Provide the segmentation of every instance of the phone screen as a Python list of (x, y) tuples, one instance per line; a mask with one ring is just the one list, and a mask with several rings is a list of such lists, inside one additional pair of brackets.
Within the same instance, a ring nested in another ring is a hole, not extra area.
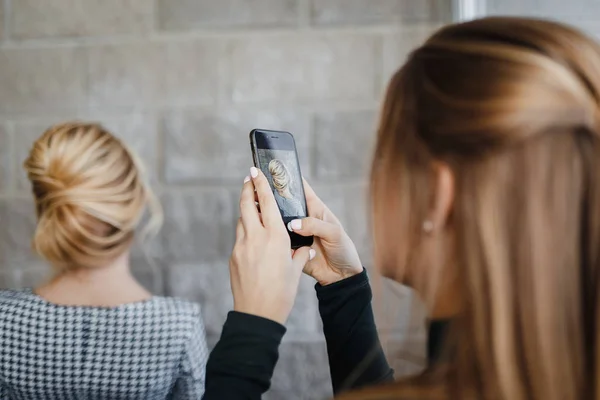
[[(285, 224), (294, 219), (307, 217), (307, 208), (303, 186), (301, 172), (294, 139), (292, 135), (287, 132), (260, 130), (255, 130), (250, 133), (254, 155), (254, 161), (257, 167), (261, 169), (269, 182), (282, 217)], [(304, 237), (289, 231), (292, 242), (292, 248), (312, 245), (313, 237)]]

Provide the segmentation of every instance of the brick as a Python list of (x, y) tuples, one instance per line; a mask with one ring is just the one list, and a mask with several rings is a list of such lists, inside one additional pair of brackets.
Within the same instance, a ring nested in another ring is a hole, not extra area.
[(170, 183), (209, 181), (221, 182), (231, 180), (238, 183), (247, 175), (252, 162), (248, 133), (255, 128), (292, 131), (296, 139), (302, 171), (305, 176), (310, 176), (311, 143), (309, 133), (309, 117), (302, 112), (287, 112), (267, 112), (251, 113), (229, 112), (213, 115), (194, 112), (177, 112), (167, 115), (162, 123), (165, 136), (164, 150), (165, 148), (164, 172), (165, 180)]
[(12, 2), (11, 13), (11, 37), (18, 39), (24, 39), (54, 37), (68, 37), (110, 35), (141, 33), (149, 31), (153, 24), (153, 9), (152, 2), (145, 0), (57, 0), (40, 2), (36, 0), (19, 0)]
[(447, 0), (372, 0), (368, 1), (360, 0), (311, 0), (311, 20), (314, 25), (349, 25), (364, 24), (431, 21), (442, 22), (449, 22), (451, 18), (451, 1)]
[(428, 22), (445, 24), (452, 22), (453, 14), (453, 0), (404, 0), (403, 5), (403, 19), (407, 22)]
[(53, 269), (49, 265), (42, 263), (35, 263), (28, 265), (18, 272), (19, 277), (18, 286), (26, 288), (34, 288), (45, 283), (52, 278), (53, 274)]
[(15, 288), (19, 287), (15, 274), (13, 271), (4, 271), (0, 270), (0, 290), (4, 289), (8, 289)]
[(151, 105), (157, 100), (161, 90), (162, 64), (160, 46), (153, 44), (146, 43), (142, 44), (111, 45), (87, 48), (88, 78), (88, 83), (90, 94), (90, 107), (123, 108), (134, 105)]
[(280, 348), (280, 357), (273, 376), (271, 390), (264, 395), (265, 400), (278, 400), (282, 399), (291, 400), (320, 399), (332, 398), (331, 381), (325, 343), (320, 341), (317, 342), (306, 342), (284, 343)]
[(14, 166), (12, 158), (13, 154), (12, 138), (7, 131), (5, 125), (0, 125), (0, 192), (7, 192), (13, 185)]
[(11, 114), (30, 112), (35, 113), (50, 113), (63, 110), (73, 110), (85, 104), (87, 97), (85, 85), (85, 58), (81, 49), (69, 47), (60, 48), (30, 49), (8, 49), (0, 50), (0, 98), (11, 100), (0, 102), (0, 113)]
[(382, 91), (384, 91), (392, 76), (405, 62), (410, 52), (422, 44), (438, 29), (438, 25), (430, 24), (421, 24), (408, 27), (402, 27), (398, 32), (385, 35), (383, 45), (383, 60)]
[(372, 235), (368, 215), (369, 211), (367, 207), (368, 201), (367, 185), (363, 184), (339, 185), (311, 184), (316, 193), (321, 199), (338, 218), (346, 231), (356, 246), (364, 266), (370, 266), (372, 262)]
[(31, 185), (27, 177), (27, 175), (23, 165), (29, 154), (34, 143), (50, 125), (46, 125), (37, 123), (16, 123), (14, 128), (15, 132), (14, 138), (15, 142), (15, 159), (16, 165), (12, 166), (17, 170), (17, 188), (21, 191), (30, 193)]
[(240, 103), (261, 102), (303, 102), (338, 99), (372, 101), (376, 92), (375, 84), (379, 61), (380, 43), (378, 37), (373, 35), (360, 35), (312, 34), (299, 36), (291, 35), (242, 39), (233, 42), (231, 59), (232, 95), (233, 100)]
[(301, 278), (299, 287), (295, 302), (286, 324), (288, 330), (283, 340), (285, 342), (297, 340), (301, 340), (306, 341), (321, 336), (322, 328), (320, 322), (320, 316), (318, 310), (318, 302), (314, 288), (315, 280), (303, 274)]
[(207, 336), (214, 338), (219, 336), (228, 313), (233, 309), (233, 299), (230, 285), (228, 259), (224, 258), (213, 262), (182, 264), (173, 264), (168, 267), (166, 273), (167, 294), (173, 296), (184, 298), (201, 304)]
[(15, 270), (24, 267), (30, 263), (39, 262), (39, 259), (32, 250), (31, 245), (36, 224), (36, 219), (33, 201), (29, 198), (15, 198), (11, 199), (0, 199), (0, 224), (3, 228), (0, 232), (0, 269), (16, 271)]
[(179, 106), (209, 105), (214, 104), (218, 95), (220, 83), (225, 77), (226, 71), (222, 64), (227, 59), (225, 53), (226, 47), (221, 41), (214, 39), (200, 40), (166, 43), (161, 49), (164, 65), (161, 75), (164, 79), (160, 95), (160, 104), (170, 107)]
[(525, 0), (519, 4), (513, 1), (509, 1), (504, 4), (497, 1), (490, 1), (492, 12), (516, 15), (524, 14), (528, 16), (552, 19), (571, 24), (579, 28), (586, 24), (586, 22), (590, 22), (597, 27), (597, 21), (600, 14), (600, 4), (594, 0), (575, 0), (568, 3), (558, 0), (547, 0), (541, 1)]
[(566, 2), (559, 0), (489, 0), (485, 3), (487, 15), (503, 15), (524, 16), (551, 19), (568, 23), (580, 28), (584, 28), (597, 29), (597, 17), (600, 12), (600, 4), (594, 0), (577, 0)]
[(376, 131), (375, 118), (376, 113), (370, 110), (366, 111), (343, 112), (324, 114), (317, 114), (315, 118), (315, 137), (319, 139), (315, 149), (316, 153), (315, 162), (316, 177), (321, 180), (366, 177), (369, 171)]
[(150, 257), (137, 257), (133, 256), (131, 260), (131, 270), (135, 278), (149, 291), (155, 295), (164, 295), (165, 293), (162, 268), (158, 260), (153, 259)]
[(178, 31), (211, 28), (258, 27), (291, 26), (296, 25), (298, 20), (298, 0), (222, 0), (218, 1), (208, 0), (158, 0), (158, 21), (161, 29)]
[(6, 39), (5, 38), (5, 6), (6, 2), (0, 2), (0, 40)]
[(164, 258), (165, 264), (212, 261), (229, 257), (234, 242), (236, 220), (233, 216), (234, 207), (231, 194), (225, 190), (212, 188), (204, 190), (171, 190), (163, 196), (163, 204), (165, 215), (165, 223), (161, 231), (161, 237), (164, 248)]
[[(148, 172), (149, 178), (154, 178), (156, 174), (156, 166), (157, 124), (155, 118), (148, 114), (133, 114), (127, 117), (106, 117), (85, 119), (91, 121), (98, 121), (116, 136), (120, 138), (133, 150), (138, 154)], [(30, 184), (27, 179), (25, 171), (22, 166), (34, 142), (52, 125), (61, 121), (49, 120), (45, 122), (16, 122), (15, 127), (15, 149), (18, 174), (19, 178), (17, 184), (18, 188), (22, 190), (29, 190)]]
[(219, 81), (219, 61), (222, 48), (218, 42), (193, 41), (156, 44), (151, 43), (116, 45), (92, 47), (87, 50), (89, 84), (92, 107), (100, 107), (113, 109), (137, 107), (144, 105), (164, 105), (171, 106), (212, 104), (216, 99)]
[(141, 229), (145, 224), (147, 220), (143, 219), (138, 227), (135, 239), (130, 251), (131, 259), (136, 261), (139, 264), (147, 265), (152, 263), (151, 269), (154, 270), (163, 269), (163, 265), (161, 259), (163, 246), (162, 245), (162, 239), (160, 235), (160, 230), (157, 234), (144, 236), (142, 234)]
[(536, 0), (489, 0), (486, 2), (487, 14), (516, 15), (533, 15), (539, 6), (540, 1)]

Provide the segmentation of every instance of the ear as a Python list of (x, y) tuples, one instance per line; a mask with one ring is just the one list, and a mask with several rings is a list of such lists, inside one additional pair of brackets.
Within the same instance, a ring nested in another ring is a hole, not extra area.
[(446, 226), (454, 202), (455, 192), (455, 182), (454, 175), (451, 169), (446, 163), (437, 162), (433, 165), (434, 181), (432, 204), (430, 212), (430, 220), (433, 226), (434, 231), (438, 231)]

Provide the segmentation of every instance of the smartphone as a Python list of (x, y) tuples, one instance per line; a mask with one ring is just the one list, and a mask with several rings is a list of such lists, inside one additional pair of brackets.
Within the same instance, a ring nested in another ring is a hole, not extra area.
[(290, 231), (287, 226), (291, 220), (304, 218), (308, 216), (302, 177), (294, 138), (290, 132), (255, 129), (250, 132), (250, 140), (254, 164), (256, 168), (260, 168), (267, 178), (272, 190), (284, 223), (290, 236), (292, 250), (307, 246), (311, 246), (313, 242), (313, 236), (306, 237)]

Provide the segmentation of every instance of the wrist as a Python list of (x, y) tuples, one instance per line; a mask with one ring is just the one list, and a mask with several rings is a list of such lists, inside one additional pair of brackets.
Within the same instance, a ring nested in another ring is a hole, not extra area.
[(332, 284), (337, 283), (362, 273), (364, 267), (360, 266), (360, 267), (349, 268), (340, 271), (334, 274), (333, 273), (331, 277), (327, 277), (322, 279), (318, 279), (317, 282), (322, 286), (327, 286)]
[(288, 316), (286, 313), (273, 310), (270, 310), (252, 307), (245, 307), (241, 305), (234, 305), (233, 311), (244, 314), (261, 318), (269, 320), (277, 323), (284, 326)]

